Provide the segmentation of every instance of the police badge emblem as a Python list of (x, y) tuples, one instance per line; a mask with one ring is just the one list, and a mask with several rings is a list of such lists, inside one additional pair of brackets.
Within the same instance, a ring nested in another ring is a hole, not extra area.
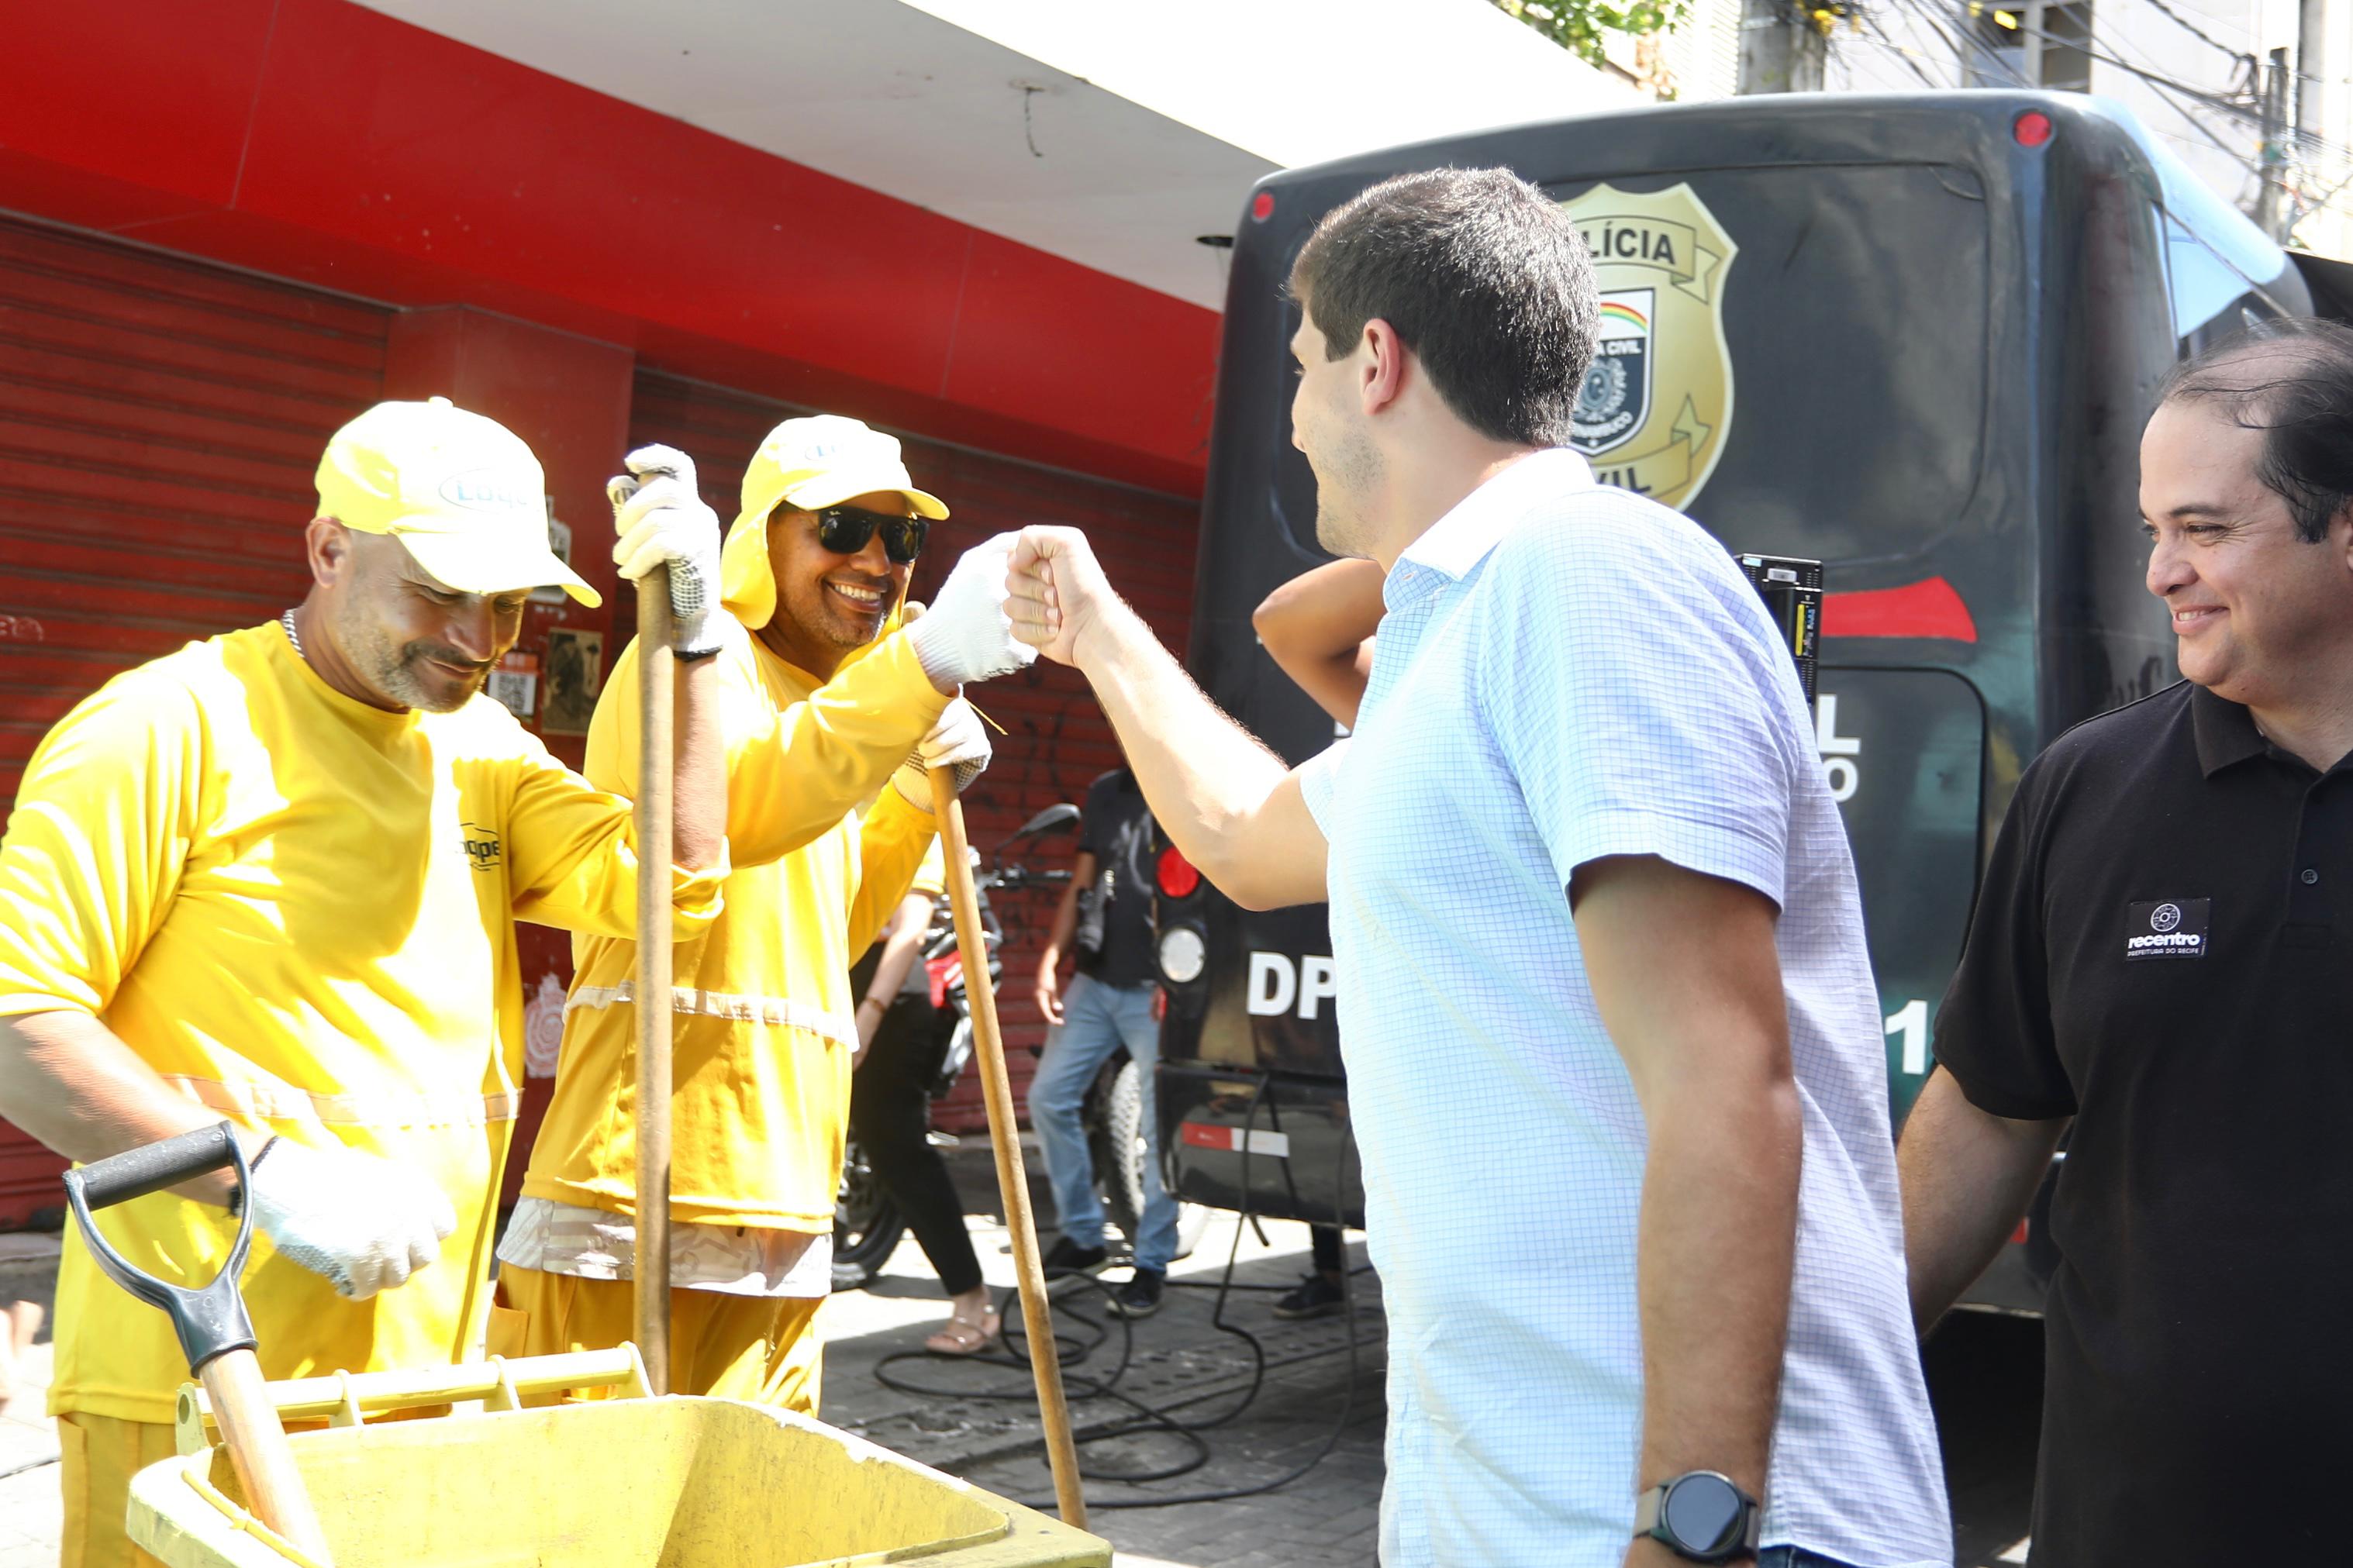
[(1733, 409), (1733, 374), (1722, 318), (1724, 283), (1738, 248), (1687, 184), (1656, 193), (1628, 194), (1605, 184), (1562, 203), (1591, 249), (1601, 298), (1594, 360), (1580, 390), (1572, 422), (1572, 446), (1595, 462), (1597, 479), (1679, 508), (1704, 486), (1720, 456)]
[(1573, 443), (1589, 458), (1622, 446), (1642, 428), (1648, 418), (1651, 385), (1649, 353), (1654, 290), (1644, 289), (1602, 293), (1594, 359), (1584, 381), (1573, 415)]

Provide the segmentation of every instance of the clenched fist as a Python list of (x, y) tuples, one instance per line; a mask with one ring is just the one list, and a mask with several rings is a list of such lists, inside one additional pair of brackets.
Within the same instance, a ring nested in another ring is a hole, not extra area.
[(1087, 538), (1079, 529), (1034, 525), (1017, 533), (1008, 560), (1007, 609), (1017, 638), (1060, 664), (1079, 665), (1086, 640), (1110, 616), (1129, 612), (1109, 584)]

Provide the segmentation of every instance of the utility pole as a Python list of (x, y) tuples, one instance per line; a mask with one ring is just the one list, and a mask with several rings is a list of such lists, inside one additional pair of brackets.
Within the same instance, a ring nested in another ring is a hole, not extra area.
[(2342, 173), (2319, 151), (2329, 144), (2328, 83), (2334, 68), (2328, 44), (2329, 0), (2300, 0), (2294, 119), (2298, 136), (2298, 164), (2306, 192), (2327, 189), (2343, 178)]
[(2261, 182), (2253, 216), (2258, 226), (2277, 241), (2285, 242), (2292, 221), (2292, 205), (2285, 182), (2288, 144), (2290, 90), (2294, 81), (2289, 51), (2284, 47), (2271, 50), (2262, 82), (2261, 140), (2258, 155)]
[(1744, 0), (1736, 92), (1743, 95), (1823, 89), (1827, 54), (1827, 39), (1803, 0)]

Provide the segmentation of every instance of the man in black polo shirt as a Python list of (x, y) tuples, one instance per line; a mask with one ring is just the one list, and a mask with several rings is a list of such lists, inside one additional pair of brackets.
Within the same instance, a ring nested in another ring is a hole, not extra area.
[(1989, 1262), (2022, 1214), (2070, 1118), (2073, 1124), (2047, 1232), (2060, 1256), (2046, 1305), (2047, 1379), (2031, 1562), (2045, 1566), (2313, 1561), (2349, 1539), (2342, 1501), (2353, 1487), (2353, 332), (2334, 324), (2290, 321), (2211, 352), (2170, 377), (2141, 445), (2141, 513), (2152, 542), (2147, 584), (2168, 605), (2184, 683), (2073, 729), (2028, 768), (2000, 835), (1935, 1040), (1939, 1066), (1903, 1131), (1900, 1162), (1915, 1318), (1928, 1328)]

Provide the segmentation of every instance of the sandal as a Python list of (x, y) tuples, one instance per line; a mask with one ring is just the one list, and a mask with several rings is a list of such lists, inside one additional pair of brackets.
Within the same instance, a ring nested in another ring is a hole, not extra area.
[(999, 1313), (989, 1311), (976, 1323), (952, 1317), (948, 1322), (926, 1340), (925, 1350), (940, 1356), (966, 1357), (979, 1354), (997, 1342), (1002, 1331)]

